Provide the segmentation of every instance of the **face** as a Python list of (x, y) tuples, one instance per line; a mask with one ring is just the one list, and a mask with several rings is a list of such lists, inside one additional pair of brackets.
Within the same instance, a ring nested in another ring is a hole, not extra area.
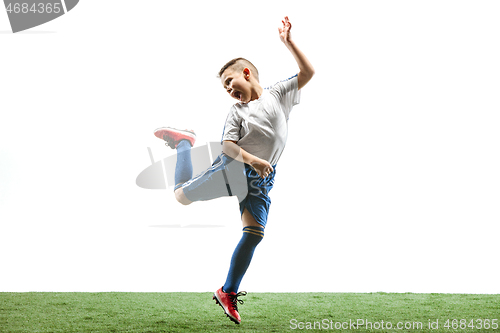
[(251, 99), (251, 95), (250, 72), (246, 67), (242, 72), (238, 72), (234, 71), (229, 67), (221, 76), (221, 82), (223, 85), (224, 89), (228, 92), (231, 97), (236, 99), (243, 103), (248, 103)]

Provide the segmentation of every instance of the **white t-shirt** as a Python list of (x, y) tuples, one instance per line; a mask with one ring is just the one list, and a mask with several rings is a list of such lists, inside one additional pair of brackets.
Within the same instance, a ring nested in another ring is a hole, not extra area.
[(224, 132), (222, 140), (237, 141), (237, 145), (249, 153), (267, 161), (272, 165), (276, 165), (284, 149), (286, 143), (288, 131), (288, 121), (289, 115), (294, 105), (299, 104), (300, 100), (300, 92), (298, 89), (298, 78), (295, 74), (294, 76), (285, 80), (281, 81), (270, 87), (264, 89), (259, 99), (246, 103), (238, 103), (232, 106), (225, 123)]

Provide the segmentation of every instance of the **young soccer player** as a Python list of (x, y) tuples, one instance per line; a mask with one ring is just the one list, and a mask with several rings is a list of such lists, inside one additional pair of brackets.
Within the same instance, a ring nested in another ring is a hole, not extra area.
[[(290, 78), (282, 81), (264, 90), (259, 83), (259, 73), (251, 62), (243, 58), (237, 58), (230, 61), (220, 70), (219, 75), (222, 85), (229, 95), (239, 101), (232, 107), (226, 120), (222, 142), (222, 153), (208, 170), (193, 178), (190, 149), (195, 144), (196, 136), (193, 131), (181, 130), (166, 127), (155, 130), (156, 137), (166, 141), (169, 146), (177, 150), (177, 161), (175, 173), (175, 197), (181, 204), (188, 205), (195, 201), (208, 200), (224, 196), (238, 196), (243, 227), (243, 235), (232, 256), (228, 274), (224, 285), (215, 292), (213, 297), (231, 320), (238, 324), (242, 321), (238, 312), (237, 303), (244, 303), (238, 297), (246, 295), (246, 292), (238, 292), (239, 285), (251, 261), (255, 249), (263, 237), (271, 201), (268, 195), (274, 184), (276, 165), (285, 146), (288, 132), (288, 118), (293, 106), (300, 102), (300, 91), (314, 75), (313, 67), (291, 38), (291, 24), (287, 16), (279, 30), (280, 39), (290, 51), (299, 66), (299, 72)], [(238, 175), (239, 171), (246, 179), (243, 192), (241, 183), (227, 180), (235, 178), (230, 175)]]

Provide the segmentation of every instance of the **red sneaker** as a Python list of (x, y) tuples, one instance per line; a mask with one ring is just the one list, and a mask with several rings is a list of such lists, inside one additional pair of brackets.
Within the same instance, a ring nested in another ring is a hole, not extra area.
[(193, 147), (196, 140), (196, 134), (191, 130), (180, 130), (168, 127), (163, 127), (155, 130), (154, 133), (155, 136), (166, 141), (166, 144), (172, 148), (175, 149), (181, 140), (188, 140)]
[(213, 298), (216, 302), (219, 305), (223, 308), (225, 313), (229, 318), (231, 320), (237, 324), (241, 324), (241, 318), (238, 312), (237, 303), (244, 304), (243, 300), (239, 300), (238, 297), (247, 295), (247, 293), (243, 291), (236, 294), (235, 292), (227, 293), (223, 292), (222, 287), (214, 293)]

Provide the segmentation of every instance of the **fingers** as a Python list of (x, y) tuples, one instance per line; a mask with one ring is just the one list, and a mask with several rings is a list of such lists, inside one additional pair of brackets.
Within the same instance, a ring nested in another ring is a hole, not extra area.
[(284, 26), (287, 30), (290, 30), (291, 28), (291, 22), (289, 20), (288, 16), (285, 16), (284, 20), (282, 20), (282, 22)]
[(273, 168), (271, 167), (269, 168), (267, 168), (262, 171), (258, 170), (256, 170), (258, 174), (260, 177), (260, 178), (264, 179), (268, 177), (270, 173), (271, 174), (273, 172)]
[(264, 179), (268, 177), (270, 173), (271, 174), (274, 171), (272, 167), (273, 166), (270, 166), (265, 168), (263, 173), (259, 175), (261, 176), (260, 177)]
[(255, 170), (259, 177), (264, 179), (265, 178), (269, 176), (274, 170), (271, 164), (266, 161), (262, 160), (261, 162), (257, 163), (252, 163), (251, 165), (254, 170)]

